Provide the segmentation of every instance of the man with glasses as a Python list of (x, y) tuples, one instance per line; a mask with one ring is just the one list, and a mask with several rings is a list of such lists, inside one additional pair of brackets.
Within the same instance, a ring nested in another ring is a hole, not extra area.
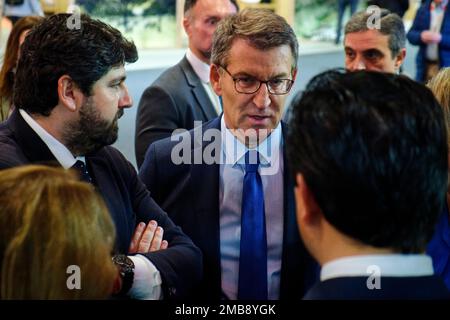
[[(311, 282), (315, 279), (316, 265), (305, 251), (297, 230), (292, 183), (287, 166), (284, 148), (284, 138), (286, 128), (281, 119), (287, 96), (297, 75), (298, 44), (294, 32), (284, 19), (269, 10), (259, 9), (246, 9), (240, 13), (223, 20), (214, 34), (210, 77), (215, 93), (221, 97), (223, 104), (223, 116), (209, 122), (198, 129), (152, 144), (147, 153), (139, 174), (154, 198), (203, 251), (204, 263), (204, 280), (199, 288), (199, 296), (206, 300), (231, 299), (251, 300), (300, 299)], [(199, 140), (199, 132), (204, 133)]]

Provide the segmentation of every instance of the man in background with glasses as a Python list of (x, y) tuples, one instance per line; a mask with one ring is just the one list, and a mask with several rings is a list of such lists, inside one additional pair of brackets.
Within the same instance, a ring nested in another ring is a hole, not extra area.
[[(199, 288), (199, 297), (211, 300), (225, 299), (256, 300), (300, 299), (309, 285), (315, 279), (316, 265), (305, 251), (297, 230), (293, 192), (293, 186), (286, 163), (284, 140), (286, 128), (281, 119), (287, 96), (297, 75), (298, 44), (294, 32), (284, 19), (269, 10), (259, 9), (247, 9), (236, 15), (228, 17), (221, 22), (214, 34), (210, 78), (214, 91), (221, 97), (223, 105), (223, 115), (203, 125), (201, 131), (197, 129), (153, 143), (147, 153), (139, 174), (155, 199), (203, 252), (204, 262), (204, 280)], [(214, 159), (208, 158), (211, 153)]]
[(185, 0), (184, 5), (183, 27), (188, 37), (188, 48), (185, 56), (174, 66), (163, 72), (144, 92), (140, 100), (136, 118), (135, 145), (135, 150), (137, 165), (141, 166), (147, 149), (153, 142), (170, 136), (174, 130), (181, 128), (191, 130), (196, 120), (205, 122), (215, 118), (222, 113), (219, 99), (210, 86), (209, 76), (210, 60), (213, 34), (219, 21), (228, 15), (235, 14), (238, 10), (238, 6), (235, 0)]

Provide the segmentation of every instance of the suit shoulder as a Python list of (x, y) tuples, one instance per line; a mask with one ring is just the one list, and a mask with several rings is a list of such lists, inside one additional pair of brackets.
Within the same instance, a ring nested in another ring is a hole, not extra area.
[(178, 92), (182, 86), (188, 87), (187, 80), (180, 62), (179, 63), (169, 68), (162, 73), (147, 89), (154, 89), (158, 88), (170, 92)]
[(12, 133), (6, 126), (2, 125), (0, 129), (0, 169), (5, 168), (12, 167), (24, 164), (28, 162), (22, 150), (14, 138)]

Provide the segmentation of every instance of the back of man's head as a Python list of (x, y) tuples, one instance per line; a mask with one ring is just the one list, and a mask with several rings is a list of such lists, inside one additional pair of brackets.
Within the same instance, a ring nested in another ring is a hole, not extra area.
[(317, 76), (311, 81), (304, 94), (294, 100), (287, 145), (289, 158), (294, 175), (301, 174), (327, 221), (343, 234), (369, 246), (385, 248), (404, 253), (418, 253), (423, 251), (432, 234), (438, 216), (442, 211), (445, 199), (448, 171), (446, 133), (442, 110), (429, 89), (403, 76), (373, 72), (346, 73), (335, 71), (328, 71)]
[[(345, 35), (357, 32), (363, 32), (368, 30), (375, 29), (383, 35), (389, 36), (388, 45), (393, 57), (397, 56), (401, 49), (405, 48), (406, 44), (406, 34), (405, 27), (401, 18), (396, 14), (392, 13), (388, 10), (384, 9), (380, 9), (379, 13), (369, 12), (364, 11), (354, 14), (347, 23), (345, 27)], [(379, 22), (375, 20), (379, 18)]]
[(135, 62), (138, 57), (135, 45), (124, 38), (118, 30), (98, 20), (93, 19), (86, 15), (82, 15), (79, 17), (68, 14), (56, 14), (45, 19), (28, 34), (21, 48), (21, 54), (15, 76), (14, 97), (14, 104), (30, 113), (41, 114), (47, 116), (58, 103), (57, 83), (59, 78), (64, 75), (69, 75), (85, 95), (89, 96), (93, 85), (113, 67), (122, 65), (126, 62)]

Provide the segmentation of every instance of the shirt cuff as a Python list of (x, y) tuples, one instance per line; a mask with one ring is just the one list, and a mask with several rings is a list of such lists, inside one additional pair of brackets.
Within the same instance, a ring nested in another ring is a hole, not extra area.
[(161, 286), (162, 282), (160, 273), (153, 263), (143, 255), (128, 256), (133, 262), (135, 266), (134, 273), (134, 277), (133, 284), (129, 292), (129, 296), (134, 299), (145, 300), (160, 300), (163, 298), (162, 294), (162, 290)]

